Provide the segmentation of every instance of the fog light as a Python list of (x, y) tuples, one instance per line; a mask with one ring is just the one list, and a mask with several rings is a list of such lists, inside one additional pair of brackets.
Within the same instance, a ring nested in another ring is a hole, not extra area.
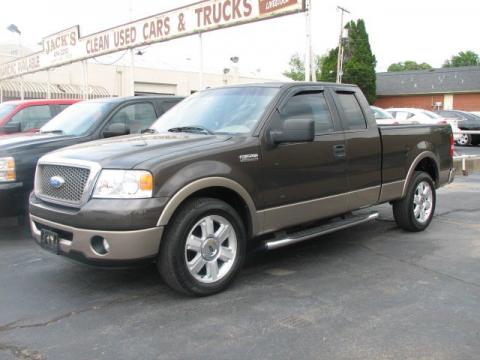
[(97, 254), (101, 255), (105, 255), (109, 252), (110, 248), (110, 245), (106, 239), (100, 236), (95, 236), (91, 238), (91, 244), (92, 248)]

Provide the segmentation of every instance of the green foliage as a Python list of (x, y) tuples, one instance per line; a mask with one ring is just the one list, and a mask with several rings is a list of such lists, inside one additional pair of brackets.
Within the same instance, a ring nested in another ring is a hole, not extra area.
[(406, 71), (423, 70), (427, 70), (432, 69), (432, 66), (424, 62), (425, 63), (418, 63), (414, 61), (406, 61), (404, 62), (400, 62), (392, 64), (388, 67), (388, 72), (399, 72)]
[[(371, 50), (369, 40), (364, 21), (360, 19), (356, 22), (352, 21), (345, 26), (349, 31), (348, 39), (344, 47), (344, 57), (343, 82), (356, 84), (361, 88), (370, 103), (374, 102), (376, 95), (376, 74), (375, 69), (376, 63), (376, 59)], [(331, 82), (335, 82), (337, 74), (337, 66), (338, 48), (332, 49), (323, 56), (316, 56), (315, 59), (317, 80)], [(304, 80), (305, 69), (303, 61), (298, 54), (294, 54), (289, 62), (290, 69), (283, 74), (294, 80)]]
[(336, 82), (337, 72), (338, 47), (330, 50), (327, 54), (322, 57), (323, 61), (322, 60), (321, 73), (319, 78), (321, 81), (332, 82)]
[(283, 75), (284, 75), (295, 81), (303, 81), (305, 78), (305, 67), (303, 59), (301, 59), (299, 54), (297, 53), (296, 53), (291, 56), (289, 63), (290, 70), (284, 72)]
[(450, 67), (473, 66), (480, 66), (480, 59), (479, 55), (472, 51), (469, 50), (464, 52), (463, 51), (458, 53), (458, 54), (453, 56), (449, 59), (445, 61), (443, 65), (444, 69), (446, 67)]
[(370, 104), (374, 103), (376, 96), (376, 74), (375, 70), (376, 64), (376, 59), (372, 52), (367, 31), (365, 25), (364, 20), (360, 19), (356, 22), (352, 21), (345, 26), (348, 30), (348, 40), (345, 46), (345, 56), (342, 82), (355, 84), (359, 86), (365, 95)]
[[(301, 58), (299, 54), (296, 53), (291, 56), (289, 63), (290, 69), (284, 72), (283, 75), (295, 81), (305, 81), (305, 67), (303, 58)], [(323, 60), (321, 56), (316, 55), (314, 58), (316, 73), (317, 81), (320, 77), (320, 73), (321, 65)]]

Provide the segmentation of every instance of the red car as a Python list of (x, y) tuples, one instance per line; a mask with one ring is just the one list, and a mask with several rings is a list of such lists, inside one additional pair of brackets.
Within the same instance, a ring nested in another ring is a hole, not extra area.
[(34, 132), (41, 128), (46, 123), (70, 105), (80, 101), (81, 100), (69, 99), (41, 99), (39, 100), (7, 101), (0, 104), (0, 136), (8, 134), (26, 132)]

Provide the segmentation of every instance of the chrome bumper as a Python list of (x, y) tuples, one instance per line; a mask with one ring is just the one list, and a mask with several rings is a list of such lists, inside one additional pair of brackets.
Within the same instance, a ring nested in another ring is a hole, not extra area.
[[(102, 262), (128, 262), (155, 257), (158, 253), (160, 244), (164, 228), (160, 227), (130, 231), (108, 231), (92, 230), (76, 228), (56, 223), (31, 215), (30, 216), (30, 225), (33, 238), (39, 245), (41, 238), (41, 231), (42, 225), (50, 229), (59, 233), (59, 248), (60, 254), (69, 257), (78, 259), (79, 253), (82, 259), (85, 258), (86, 262), (91, 262), (102, 266)], [(106, 239), (109, 244), (109, 251), (105, 254), (99, 254), (91, 245), (92, 238), (98, 236)], [(64, 238), (66, 233), (69, 239)]]

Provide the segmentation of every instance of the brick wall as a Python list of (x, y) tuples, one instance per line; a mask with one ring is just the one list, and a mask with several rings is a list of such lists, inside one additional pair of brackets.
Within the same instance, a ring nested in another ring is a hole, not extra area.
[(375, 105), (381, 108), (404, 107), (419, 108), (429, 110), (434, 110), (434, 103), (439, 102), (443, 103), (444, 99), (443, 93), (439, 95), (423, 95), (401, 96), (384, 96), (380, 97), (375, 101)]
[(472, 94), (455, 94), (453, 98), (453, 103), (454, 109), (469, 111), (480, 111), (480, 93), (476, 93)]
[[(437, 102), (444, 103), (444, 94), (437, 94), (435, 95), (422, 95), (400, 96), (384, 96), (377, 98), (374, 105), (382, 108), (401, 107), (405, 107), (420, 108), (428, 110), (435, 110), (434, 105)], [(474, 111), (480, 111), (480, 93), (475, 93), (471, 94), (453, 94), (453, 108), (457, 110)]]

